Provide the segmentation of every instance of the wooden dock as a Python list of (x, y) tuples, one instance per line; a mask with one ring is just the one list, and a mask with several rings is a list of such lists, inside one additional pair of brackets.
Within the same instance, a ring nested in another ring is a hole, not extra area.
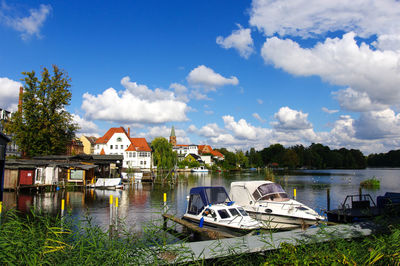
[(236, 255), (244, 253), (255, 253), (275, 250), (280, 248), (283, 243), (288, 243), (293, 245), (310, 243), (314, 243), (330, 241), (337, 239), (347, 239), (363, 237), (373, 234), (378, 229), (376, 225), (370, 222), (365, 222), (348, 225), (344, 224), (312, 228), (305, 230), (297, 229), (297, 230), (263, 234), (257, 235), (249, 235), (241, 237), (228, 238), (213, 240), (175, 244), (159, 247), (153, 251), (158, 253), (160, 258), (165, 259), (167, 263), (184, 263)]
[(227, 233), (210, 229), (204, 227), (200, 228), (200, 227), (194, 224), (180, 218), (174, 216), (174, 215), (163, 213), (165, 214), (162, 214), (164, 221), (164, 227), (166, 230), (167, 226), (167, 221), (170, 220), (176, 223), (180, 224), (185, 227), (192, 232), (196, 234), (200, 234), (200, 235), (209, 239), (216, 239), (231, 238), (235, 236), (228, 233)]

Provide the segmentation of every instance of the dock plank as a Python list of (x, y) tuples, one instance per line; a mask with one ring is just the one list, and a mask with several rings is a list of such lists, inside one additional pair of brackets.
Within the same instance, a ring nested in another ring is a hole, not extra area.
[(306, 230), (297, 230), (265, 234), (221, 239), (168, 245), (164, 247), (160, 254), (174, 254), (168, 261), (169, 263), (186, 262), (218, 258), (246, 253), (251, 253), (267, 251), (278, 249), (282, 243), (289, 243), (295, 245), (299, 243), (311, 243), (331, 241), (337, 239), (347, 239), (367, 236), (372, 234), (377, 229), (376, 225), (370, 222), (365, 222), (350, 225), (344, 224), (319, 228), (310, 228)]

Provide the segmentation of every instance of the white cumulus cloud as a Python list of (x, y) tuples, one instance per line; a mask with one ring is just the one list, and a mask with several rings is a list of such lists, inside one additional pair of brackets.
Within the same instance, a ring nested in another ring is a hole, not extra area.
[(218, 44), (225, 49), (228, 49), (233, 48), (237, 50), (242, 57), (247, 59), (253, 52), (254, 51), (253, 46), (253, 40), (251, 36), (251, 31), (248, 27), (247, 29), (243, 28), (240, 24), (237, 24), (237, 25), (239, 29), (233, 31), (232, 34), (227, 37), (218, 36), (216, 39), (217, 44)]
[(23, 17), (16, 17), (8, 13), (13, 9), (8, 6), (3, 2), (3, 4), (0, 10), (0, 20), (6, 25), (21, 33), (21, 38), (25, 40), (30, 38), (30, 37), (35, 35), (36, 37), (40, 38), (41, 36), (40, 32), (43, 25), (46, 20), (51, 12), (52, 9), (50, 5), (41, 4), (38, 9), (29, 9), (29, 16)]
[(331, 110), (325, 107), (322, 107), (321, 110), (326, 113), (331, 114), (333, 114), (339, 112), (339, 110)]
[(395, 114), (394, 110), (388, 109), (380, 111), (374, 111), (362, 113), (359, 118), (355, 121), (354, 125), (355, 131), (355, 136), (360, 139), (372, 139), (395, 138), (400, 138), (400, 114)]
[(274, 117), (277, 121), (271, 123), (276, 129), (283, 130), (297, 130), (310, 129), (312, 128), (312, 124), (308, 121), (308, 114), (300, 111), (294, 110), (288, 107), (281, 107), (277, 113), (275, 113)]
[(114, 88), (110, 88), (97, 95), (93, 95), (89, 93), (84, 93), (83, 98), (82, 108), (86, 113), (86, 117), (90, 119), (109, 121), (128, 124), (137, 123), (162, 123), (174, 121), (187, 121), (186, 113), (189, 109), (185, 102), (176, 99), (173, 92), (159, 89), (153, 90), (148, 89), (146, 85), (139, 85), (135, 82), (131, 82), (128, 76), (121, 80), (121, 84), (127, 89), (118, 92)]
[(21, 83), (7, 78), (6, 77), (2, 77), (1, 79), (0, 77), (0, 108), (4, 109), (8, 111), (12, 112), (17, 110), (19, 94), (19, 89), (22, 85)]
[(400, 52), (374, 50), (364, 43), (358, 45), (355, 39), (355, 34), (351, 32), (343, 35), (343, 38), (326, 39), (324, 43), (319, 43), (314, 47), (309, 49), (301, 48), (299, 44), (289, 39), (284, 40), (274, 37), (267, 39), (262, 49), (262, 55), (265, 61), (294, 75), (307, 76), (315, 75), (319, 76), (324, 80), (336, 85), (348, 86), (353, 90), (359, 92), (364, 99), (367, 94), (372, 104), (371, 108), (375, 108), (379, 105), (390, 105), (400, 103), (400, 90), (397, 88), (400, 83)]
[(77, 124), (79, 126), (79, 130), (77, 132), (78, 135), (94, 136), (98, 137), (100, 136), (98, 127), (93, 121), (89, 121), (81, 117), (77, 114), (72, 114), (73, 122)]
[(311, 37), (329, 32), (341, 31), (354, 31), (358, 36), (367, 37), (374, 35), (391, 34), (398, 32), (400, 25), (400, 2), (395, 0), (382, 0), (376, 1), (354, 0), (350, 1), (346, 0), (327, 1), (313, 0), (253, 0), (250, 15), (250, 25), (256, 27), (268, 36), (271, 36), (277, 33), (281, 36), (300, 36), (304, 38)]
[(203, 65), (200, 65), (192, 70), (187, 77), (187, 80), (190, 86), (198, 88), (204, 88), (206, 92), (216, 90), (216, 88), (226, 85), (237, 85), (239, 82), (236, 76), (232, 76), (229, 78), (224, 77), (220, 74), (214, 72), (214, 70)]

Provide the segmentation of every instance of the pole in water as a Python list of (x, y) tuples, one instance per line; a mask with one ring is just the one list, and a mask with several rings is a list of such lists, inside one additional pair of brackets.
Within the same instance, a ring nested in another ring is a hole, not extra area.
[(2, 209), (2, 201), (0, 201), (0, 223), (1, 225), (1, 221)]
[(164, 211), (167, 211), (165, 210), (166, 208), (167, 195), (165, 192), (163, 195)]
[(65, 203), (65, 199), (62, 199), (61, 204), (61, 217), (65, 216), (64, 215)]
[(113, 213), (113, 195), (110, 195), (109, 201), (110, 205), (110, 219), (109, 223), (110, 229), (112, 229)]
[(327, 192), (327, 211), (330, 211), (330, 190), (328, 187)]
[(297, 192), (295, 187), (293, 191), (294, 198), (296, 201), (297, 196)]
[(119, 200), (118, 196), (115, 200), (115, 227), (117, 231), (118, 225), (118, 204)]

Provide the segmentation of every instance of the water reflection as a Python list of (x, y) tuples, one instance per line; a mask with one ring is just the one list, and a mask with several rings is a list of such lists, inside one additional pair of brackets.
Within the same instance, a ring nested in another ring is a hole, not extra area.
[[(4, 192), (4, 209), (14, 208), (22, 212), (27, 212), (33, 207), (55, 214), (59, 213), (61, 206), (61, 199), (65, 199), (67, 208), (74, 217), (81, 218), (88, 214), (95, 223), (106, 229), (109, 221), (109, 195), (119, 199), (119, 217), (125, 220), (127, 225), (137, 231), (141, 231), (142, 225), (151, 220), (159, 220), (163, 202), (163, 193), (167, 193), (167, 203), (170, 213), (180, 216), (184, 214), (187, 204), (186, 197), (193, 186), (225, 186), (228, 191), (232, 181), (265, 180), (264, 172), (250, 172), (222, 173), (180, 173), (176, 183), (135, 183), (130, 186), (126, 186), (124, 190), (108, 190), (88, 189), (84, 191), (74, 191), (70, 192), (64, 191), (28, 194), (9, 192)], [(363, 190), (363, 193), (369, 193), (375, 200), (377, 195), (383, 195), (386, 191), (400, 192), (400, 169), (366, 169), (364, 170), (334, 170), (302, 171), (294, 175), (278, 174), (271, 180), (282, 185), (289, 195), (293, 198), (293, 188), (297, 189), (297, 200), (311, 207), (321, 213), (327, 206), (327, 191), (329, 187), (331, 200), (331, 208), (335, 208), (345, 199), (346, 195), (358, 194), (360, 182), (374, 176), (382, 182), (379, 190)]]

